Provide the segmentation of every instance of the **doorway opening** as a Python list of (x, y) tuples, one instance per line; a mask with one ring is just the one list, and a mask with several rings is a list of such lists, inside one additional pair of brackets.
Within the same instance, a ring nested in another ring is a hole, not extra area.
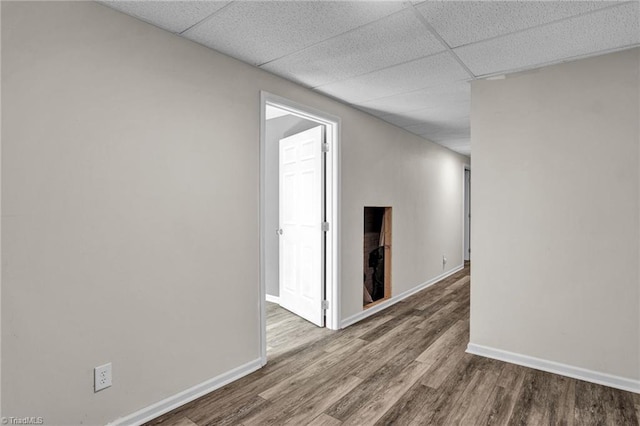
[(364, 267), (363, 276), (363, 305), (365, 309), (391, 298), (391, 258), (392, 228), (392, 207), (364, 207), (364, 220), (363, 263)]
[(261, 170), (260, 227), (261, 231), (260, 256), (260, 335), (263, 365), (271, 357), (312, 341), (333, 329), (339, 329), (339, 295), (337, 283), (337, 234), (338, 229), (337, 200), (339, 119), (285, 99), (263, 92), (261, 96)]

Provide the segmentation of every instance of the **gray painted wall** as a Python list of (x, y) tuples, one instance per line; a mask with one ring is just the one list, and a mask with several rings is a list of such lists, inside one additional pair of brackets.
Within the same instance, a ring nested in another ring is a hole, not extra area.
[[(260, 359), (259, 276), (259, 178), (260, 90), (264, 90), (342, 118), (340, 276), (342, 319), (362, 312), (362, 259), (363, 205), (393, 206), (393, 289), (397, 295), (443, 273), (441, 254), (448, 255), (448, 269), (462, 264), (462, 164), (468, 159), (329, 98), (93, 2), (2, 2), (2, 334), (2, 413), (6, 416), (39, 415), (52, 424), (104, 424)], [(92, 390), (92, 368), (112, 361), (114, 386), (95, 395)]]
[(508, 76), (503, 80), (473, 82), (471, 119), (473, 153), (472, 240), (473, 278), (471, 298), (471, 343), (633, 380), (640, 391), (640, 289), (638, 269), (639, 235), (640, 48)]

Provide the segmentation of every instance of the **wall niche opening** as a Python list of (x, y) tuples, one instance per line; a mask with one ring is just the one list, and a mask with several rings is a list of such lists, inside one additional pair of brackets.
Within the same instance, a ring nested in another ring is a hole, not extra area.
[(363, 307), (367, 308), (382, 302), (391, 297), (391, 254), (392, 232), (392, 207), (364, 207), (364, 213), (363, 270)]

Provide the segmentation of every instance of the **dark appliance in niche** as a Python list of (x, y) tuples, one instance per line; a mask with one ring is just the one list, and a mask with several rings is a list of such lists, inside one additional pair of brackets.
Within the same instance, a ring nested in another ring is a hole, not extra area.
[(364, 207), (364, 229), (363, 262), (364, 267), (363, 276), (364, 280), (363, 289), (363, 306), (367, 307), (389, 298), (391, 293), (391, 207)]

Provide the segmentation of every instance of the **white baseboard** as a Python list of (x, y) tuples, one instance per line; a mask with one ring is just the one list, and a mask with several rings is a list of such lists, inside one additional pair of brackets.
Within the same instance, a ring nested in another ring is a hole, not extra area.
[(266, 295), (266, 301), (269, 302), (279, 304), (279, 296), (275, 296), (267, 294)]
[(530, 356), (493, 348), (477, 344), (469, 343), (466, 352), (472, 354), (494, 359), (531, 368), (560, 375), (636, 393), (640, 393), (640, 380), (636, 380), (608, 374), (560, 363)]
[(341, 323), (341, 328), (344, 328), (362, 320), (376, 313), (381, 311), (398, 302), (440, 281), (445, 278), (458, 272), (464, 268), (464, 264), (461, 265), (434, 278), (398, 295), (392, 297), (386, 301), (365, 310), (349, 317), (344, 319)]
[(262, 367), (261, 359), (256, 359), (197, 385), (191, 388), (169, 397), (159, 402), (142, 409), (125, 417), (120, 418), (108, 424), (114, 426), (118, 425), (137, 426), (142, 424), (196, 399), (224, 386), (229, 383), (247, 375), (257, 370)]

